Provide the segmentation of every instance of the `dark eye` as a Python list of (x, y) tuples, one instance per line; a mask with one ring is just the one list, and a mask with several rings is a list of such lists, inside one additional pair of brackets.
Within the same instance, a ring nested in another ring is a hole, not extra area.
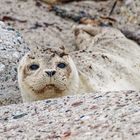
[(40, 67), (39, 66), (38, 64), (33, 64), (29, 66), (29, 69), (32, 70), (36, 70)]
[(66, 66), (66, 64), (64, 63), (60, 63), (56, 66), (60, 68), (65, 68)]

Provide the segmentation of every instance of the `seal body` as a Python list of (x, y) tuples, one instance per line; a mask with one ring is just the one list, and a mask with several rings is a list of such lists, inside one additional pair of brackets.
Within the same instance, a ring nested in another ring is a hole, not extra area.
[(72, 56), (73, 60), (75, 60), (77, 68), (83, 74), (88, 77), (90, 77), (90, 81), (92, 82), (95, 91), (105, 91), (132, 90), (139, 90), (140, 88), (140, 47), (136, 43), (131, 40), (127, 39), (119, 30), (113, 28), (105, 27), (104, 28), (98, 27), (93, 27), (89, 25), (86, 26), (82, 25), (84, 26), (79, 26), (75, 31), (76, 41), (79, 52), (74, 52)]
[(136, 90), (140, 90), (140, 49), (138, 45), (134, 42), (128, 39), (119, 31), (115, 29), (111, 28), (104, 28), (88, 26), (79, 26), (75, 28), (75, 38), (77, 46), (77, 51), (66, 53), (64, 48), (47, 48), (37, 48), (31, 51), (23, 57), (19, 64), (18, 73), (18, 79), (19, 85), (23, 99), (23, 101), (32, 101), (59, 97), (67, 95), (89, 93), (89, 92), (100, 91)]

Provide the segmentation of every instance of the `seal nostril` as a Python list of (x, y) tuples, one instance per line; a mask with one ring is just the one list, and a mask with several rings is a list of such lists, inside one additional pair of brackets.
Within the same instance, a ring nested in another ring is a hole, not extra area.
[(52, 71), (52, 77), (56, 72), (57, 71)]
[(46, 71), (47, 75), (50, 77), (51, 77), (57, 72), (55, 71)]

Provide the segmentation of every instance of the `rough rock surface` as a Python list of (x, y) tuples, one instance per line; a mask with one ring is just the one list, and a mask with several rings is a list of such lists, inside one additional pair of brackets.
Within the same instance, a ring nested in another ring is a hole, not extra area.
[(21, 99), (19, 91), (17, 84), (17, 68), (18, 62), (21, 57), (27, 50), (26, 45), (19, 32), (16, 31), (12, 28), (8, 26), (7, 26), (2, 22), (0, 22), (0, 105), (4, 105), (12, 103), (17, 103), (21, 101)]
[[(41, 45), (45, 46), (50, 40), (53, 45), (51, 46), (59, 45), (62, 39), (64, 45), (70, 50), (75, 50), (74, 36), (71, 29), (74, 25), (78, 24), (71, 20), (63, 17), (63, 18), (58, 15), (53, 11), (50, 10), (50, 6), (38, 0), (1, 0), (0, 5), (0, 19), (15, 29), (19, 30), (22, 34), (25, 40), (29, 47), (36, 47), (36, 45)], [(12, 48), (15, 54), (12, 60), (11, 59), (13, 54), (6, 51), (1, 51), (0, 62), (0, 68), (2, 71), (6, 70), (6, 77), (4, 71), (1, 75), (0, 82), (1, 82), (0, 86), (1, 90), (0, 95), (0, 105), (2, 104), (4, 105), (12, 103), (18, 103), (20, 100), (15, 100), (11, 101), (10, 97), (18, 99), (19, 95), (19, 91), (17, 86), (17, 81), (12, 79), (16, 79), (16, 72), (17, 58), (14, 57), (22, 54), (19, 54)], [(139, 0), (124, 0), (124, 2), (118, 2), (115, 8), (110, 17), (116, 19), (116, 27), (120, 28), (126, 26), (122, 29), (128, 28), (129, 25), (137, 31), (135, 36), (139, 36), (140, 11), (140, 5)], [(115, 1), (109, 0), (103, 1), (85, 0), (82, 1), (69, 3), (61, 5), (57, 5), (58, 9), (63, 9), (74, 15), (77, 14), (88, 14), (94, 16), (92, 17), (104, 16), (104, 17), (108, 16), (113, 5)], [(7, 82), (4, 80), (7, 76), (9, 79)], [(15, 65), (13, 68), (13, 63), (8, 63), (14, 61)], [(6, 56), (9, 59), (5, 59)], [(26, 51), (26, 49), (22, 51)], [(10, 54), (9, 56), (6, 54)], [(60, 39), (59, 41), (58, 36)], [(22, 48), (17, 48), (20, 49)]]
[(36, 102), (29, 104), (9, 105), (11, 106), (1, 107), (0, 112), (0, 139), (9, 139), (11, 140), (20, 139), (28, 140), (26, 139), (35, 140), (51, 140), (55, 139), (66, 140), (89, 140), (93, 139), (100, 140), (115, 140), (136, 140), (140, 139), (140, 92), (128, 91), (122, 91), (118, 92), (96, 93), (82, 95), (72, 96), (61, 98)]
[[(69, 18), (60, 17), (60, 14), (56, 15), (55, 12), (51, 11), (49, 6), (45, 3), (41, 2), (38, 0), (2, 0), (0, 6), (0, 20), (4, 21), (5, 23), (9, 24), (16, 29), (20, 30), (25, 40), (29, 45), (30, 43), (30, 47), (34, 47), (36, 43), (40, 45), (45, 45), (49, 39), (50, 35), (51, 36), (56, 39), (51, 39), (53, 40), (57, 40), (59, 36), (63, 41), (66, 46), (71, 50), (75, 49), (73, 41), (74, 43), (74, 37), (71, 29), (76, 23), (71, 20), (67, 19)], [(115, 25), (116, 27), (121, 28), (130, 28), (130, 27), (138, 32), (137, 34), (139, 35), (139, 26), (138, 28), (140, 21), (140, 5), (139, 0), (124, 0), (124, 2), (118, 2), (115, 8), (110, 17), (116, 20)], [(95, 18), (99, 16), (108, 17), (112, 7), (114, 3), (114, 0), (99, 1), (97, 0), (88, 0), (84, 1), (78, 1), (80, 2), (75, 1), (70, 3), (68, 3), (61, 5), (57, 5), (58, 9), (63, 9), (74, 15), (76, 14), (87, 15), (91, 15)]]
[[(71, 44), (73, 44), (74, 36), (71, 29), (75, 23), (71, 21), (60, 18), (62, 17), (57, 16), (53, 13), (50, 12), (48, 5), (45, 4), (35, 0), (7, 0), (3, 0), (5, 1), (1, 1), (0, 8), (0, 19), (3, 21), (7, 24), (9, 24), (16, 29), (18, 29), (23, 36), (25, 40), (29, 45), (29, 47), (36, 47), (36, 43), (38, 45), (43, 45), (45, 46), (48, 42), (48, 40), (54, 42), (60, 42), (62, 39), (67, 47), (68, 46), (70, 50), (74, 50), (74, 45)], [(60, 38), (61, 40), (58, 39)]]

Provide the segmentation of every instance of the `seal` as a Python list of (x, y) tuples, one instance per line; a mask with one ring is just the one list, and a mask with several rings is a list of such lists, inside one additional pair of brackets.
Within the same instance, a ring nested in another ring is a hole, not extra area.
[(24, 102), (28, 102), (45, 99), (52, 98), (61, 97), (66, 95), (70, 95), (88, 93), (98, 91), (108, 91), (131, 90), (140, 90), (140, 47), (134, 42), (128, 39), (118, 30), (113, 28), (105, 27), (95, 27), (88, 25), (80, 25), (74, 29), (76, 45), (79, 50), (67, 53), (66, 52), (64, 47), (54, 48), (56, 47), (45, 47), (47, 48), (38, 47), (32, 50), (25, 55), (20, 62), (18, 69), (18, 81), (21, 92), (22, 97)]

